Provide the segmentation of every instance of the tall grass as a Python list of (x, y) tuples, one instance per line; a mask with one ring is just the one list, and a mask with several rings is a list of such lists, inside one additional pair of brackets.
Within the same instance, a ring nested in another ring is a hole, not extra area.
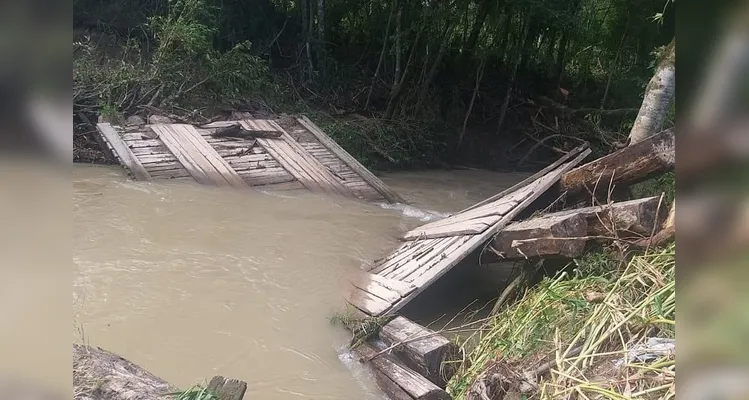
[(582, 399), (671, 398), (675, 395), (675, 362), (672, 354), (663, 354), (645, 364), (626, 359), (632, 347), (642, 347), (649, 337), (675, 338), (675, 244), (666, 248), (635, 257), (621, 269), (608, 272), (595, 265), (584, 265), (572, 273), (562, 272), (529, 290), (519, 302), (494, 318), (480, 331), (478, 343), (469, 353), (467, 361), (448, 384), (448, 390), (456, 399), (464, 399), (472, 386), (486, 377), (485, 371), (504, 365), (517, 373), (507, 378), (509, 387), (530, 398), (551, 399), (578, 398)]

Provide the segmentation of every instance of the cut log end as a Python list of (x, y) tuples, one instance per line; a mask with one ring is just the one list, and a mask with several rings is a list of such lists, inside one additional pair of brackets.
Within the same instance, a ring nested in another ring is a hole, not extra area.
[(222, 376), (215, 376), (209, 381), (208, 390), (212, 392), (220, 400), (242, 400), (247, 389), (247, 384), (246, 382), (233, 379), (229, 379)]

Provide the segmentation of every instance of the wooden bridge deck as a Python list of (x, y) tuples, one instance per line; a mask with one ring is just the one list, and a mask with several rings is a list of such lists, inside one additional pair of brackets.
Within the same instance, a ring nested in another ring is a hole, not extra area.
[(507, 225), (522, 211), (557, 182), (563, 174), (578, 164), (591, 152), (581, 147), (574, 150), (540, 172), (507, 190), (467, 209), (446, 218), (426, 224), (403, 235), (404, 243), (386, 257), (376, 261), (365, 271), (353, 278), (346, 294), (347, 302), (370, 316), (390, 315), (397, 312), (420, 293), (488, 241)]
[[(219, 121), (198, 127), (186, 124), (162, 124), (120, 127), (105, 123), (97, 124), (98, 131), (115, 159), (137, 180), (185, 179), (208, 185), (237, 188), (258, 187), (271, 190), (305, 190), (340, 195), (370, 201), (402, 202), (401, 198), (329, 137), (306, 117), (300, 117), (282, 127), (275, 120), (249, 119), (238, 121)], [(238, 123), (248, 131), (279, 132), (278, 138), (238, 138), (213, 136), (217, 129)]]

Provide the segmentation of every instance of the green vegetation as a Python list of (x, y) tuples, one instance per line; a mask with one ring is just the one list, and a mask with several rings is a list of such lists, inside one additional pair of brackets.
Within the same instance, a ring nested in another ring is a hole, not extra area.
[(172, 396), (176, 400), (218, 400), (218, 397), (207, 388), (203, 385), (196, 385), (183, 391), (173, 393), (169, 393), (168, 396)]
[[(591, 141), (603, 154), (624, 137), (651, 74), (656, 50), (674, 38), (673, 5), (645, 0), (526, 0), (522, 1), (462, 0), (443, 2), (336, 0), (241, 0), (75, 0), (74, 5), (75, 46), (74, 51), (75, 114), (78, 125), (104, 114), (109, 116), (142, 113), (147, 105), (199, 120), (234, 108), (269, 114), (305, 112), (369, 166), (412, 167), (457, 162), (513, 169), (522, 159), (524, 168), (557, 156), (553, 149), (567, 149), (581, 139)], [(76, 148), (94, 146), (86, 127), (76, 135)]]
[[(646, 364), (629, 360), (620, 368), (613, 368), (615, 361), (623, 358), (629, 350), (642, 345), (651, 337), (674, 339), (675, 335), (675, 244), (643, 255), (637, 255), (624, 265), (604, 255), (592, 254), (578, 261), (574, 272), (561, 272), (528, 290), (520, 300), (487, 323), (479, 333), (478, 345), (468, 350), (468, 360), (448, 384), (448, 390), (457, 399), (463, 399), (472, 385), (486, 377), (486, 371), (501, 371), (505, 368), (515, 371), (516, 376), (505, 376), (511, 389), (519, 392), (525, 371), (534, 372), (551, 354), (551, 367), (544, 371), (542, 381), (529, 393), (525, 393), (529, 398), (552, 399), (580, 397), (613, 399), (636, 398), (672, 398), (675, 394), (675, 362), (672, 355), (660, 355)], [(637, 377), (628, 381), (621, 377)]]
[(382, 327), (392, 320), (393, 316), (373, 317), (362, 317), (360, 312), (357, 312), (349, 305), (344, 312), (334, 314), (329, 318), (329, 322), (333, 325), (340, 325), (345, 327), (352, 332), (352, 338), (349, 344), (349, 348), (353, 349), (370, 339), (377, 337)]

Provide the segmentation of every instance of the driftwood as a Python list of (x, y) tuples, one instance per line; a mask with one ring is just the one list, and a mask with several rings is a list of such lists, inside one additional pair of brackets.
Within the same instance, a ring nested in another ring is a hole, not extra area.
[(230, 137), (247, 139), (245, 138), (278, 138), (282, 136), (283, 132), (279, 131), (264, 131), (246, 130), (239, 124), (233, 124), (226, 126), (217, 128), (211, 135), (214, 137)]
[(418, 373), (412, 370), (400, 362), (393, 356), (387, 353), (378, 355), (378, 351), (368, 343), (364, 343), (354, 349), (355, 353), (363, 360), (368, 360), (380, 388), (385, 394), (394, 399), (401, 400), (413, 399), (418, 400), (449, 400), (450, 396), (443, 390)]
[[(431, 330), (402, 317), (397, 317), (381, 328), (379, 337), (390, 346), (402, 342), (403, 344), (394, 348), (393, 352), (408, 366), (438, 386), (444, 388), (447, 382), (454, 374), (462, 357), (458, 346), (443, 336), (436, 334)], [(420, 337), (424, 339), (411, 340)]]
[(593, 194), (599, 197), (606, 197), (611, 188), (622, 189), (674, 169), (675, 161), (675, 138), (673, 130), (669, 129), (652, 136), (647, 139), (629, 146), (574, 169), (564, 174), (560, 181), (559, 186), (561, 192), (566, 192), (569, 198), (574, 199), (588, 198)]
[(582, 255), (588, 242), (592, 240), (603, 241), (618, 239), (650, 237), (661, 225), (667, 214), (666, 205), (661, 204), (659, 209), (660, 197), (651, 197), (601, 206), (583, 208), (553, 213), (511, 224), (498, 234), (496, 238), (482, 255), (481, 263), (489, 263), (507, 259), (523, 259), (527, 257), (550, 256), (558, 256), (572, 258)]

